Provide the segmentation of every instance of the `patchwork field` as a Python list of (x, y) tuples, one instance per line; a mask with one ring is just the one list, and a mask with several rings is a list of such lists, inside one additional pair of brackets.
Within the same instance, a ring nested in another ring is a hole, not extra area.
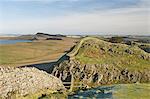
[(30, 42), (24, 43), (10, 44), (4, 45), (0, 45), (0, 65), (3, 66), (17, 66), (33, 64), (48, 62), (55, 60), (59, 58), (74, 45), (77, 40), (78, 39), (68, 38), (63, 38), (63, 40), (42, 40)]

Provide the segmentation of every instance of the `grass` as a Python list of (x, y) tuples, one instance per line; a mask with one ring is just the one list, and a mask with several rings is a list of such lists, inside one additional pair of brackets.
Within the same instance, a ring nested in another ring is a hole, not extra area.
[[(150, 54), (145, 52), (142, 50), (137, 46), (129, 46), (125, 44), (113, 43), (103, 41), (99, 39), (95, 38), (87, 37), (89, 38), (85, 38), (80, 41), (73, 50), (73, 51), (68, 54), (69, 55), (72, 57), (76, 57), (74, 58), (78, 60), (83, 64), (105, 64), (117, 66), (119, 68), (127, 68), (131, 70), (139, 70), (150, 69), (150, 59), (147, 57), (150, 57)], [(140, 57), (143, 56), (148, 58), (146, 59), (144, 59)], [(127, 49), (130, 52), (126, 52)]]
[(120, 68), (127, 68), (131, 70), (135, 70), (135, 69), (137, 70), (150, 69), (150, 65), (149, 67), (150, 61), (145, 60), (141, 59), (137, 59), (136, 57), (132, 56), (120, 57), (122, 56), (111, 56), (113, 57), (106, 55), (107, 56), (103, 56), (100, 58), (93, 58), (85, 56), (81, 56), (83, 55), (79, 56), (76, 56), (77, 61), (78, 60), (83, 64), (107, 64), (116, 66)]
[(108, 85), (102, 86), (95, 88), (89, 88), (91, 89), (76, 91), (78, 92), (74, 94), (76, 95), (74, 95), (69, 96), (69, 99), (74, 99), (75, 96), (78, 98), (81, 97), (84, 99), (94, 99), (92, 98), (97, 99), (149, 99), (150, 95), (149, 93), (150, 89), (150, 84), (145, 84), (138, 83), (134, 84), (122, 84)]
[[(8, 98), (13, 99), (58, 99), (59, 97), (63, 97), (60, 99), (66, 99), (67, 96), (66, 93), (59, 93), (59, 92), (48, 89), (41, 89), (43, 90), (39, 90), (39, 91), (35, 93), (31, 93), (24, 96), (19, 95), (21, 94), (15, 93), (11, 93), (10, 97)], [(1, 96), (0, 98), (1, 99)]]
[[(113, 85), (114, 86), (111, 92), (112, 92), (112, 98), (115, 99), (149, 99), (150, 95), (149, 93), (150, 91), (150, 84), (145, 84), (138, 83), (134, 84), (121, 84)], [(59, 99), (61, 96), (61, 99), (67, 99), (67, 92), (66, 94), (64, 93), (60, 93), (49, 90), (42, 90), (38, 92), (37, 93), (31, 94), (24, 96), (15, 95), (15, 93), (12, 97), (11, 95), (11, 98), (18, 99)], [(93, 94), (89, 92), (90, 93), (85, 92), (86, 93), (84, 94), (79, 94), (79, 95), (84, 97), (89, 98), (93, 97), (94, 99), (94, 96), (100, 94), (98, 93), (93, 93)], [(93, 90), (100, 90), (95, 88), (94, 88)], [(91, 94), (92, 95), (88, 97), (88, 94)], [(112, 85), (108, 85), (105, 87), (111, 86), (112, 86)], [(89, 89), (87, 90), (91, 90), (93, 89)], [(84, 93), (84, 91), (82, 92), (80, 93)], [(73, 99), (73, 98), (74, 97), (70, 98)]]
[(0, 65), (3, 66), (8, 66), (6, 65), (13, 66), (17, 66), (29, 64), (33, 64), (37, 63), (48, 62), (55, 60), (56, 60), (60, 57), (68, 50), (73, 46), (76, 39), (69, 38), (65, 38), (61, 41), (54, 40), (42, 41), (37, 41), (24, 43), (10, 44), (4, 45), (0, 45)]
[(150, 91), (150, 84), (124, 84), (122, 85), (116, 85), (115, 89), (114, 87), (113, 98), (116, 99), (149, 99), (150, 95), (149, 93)]

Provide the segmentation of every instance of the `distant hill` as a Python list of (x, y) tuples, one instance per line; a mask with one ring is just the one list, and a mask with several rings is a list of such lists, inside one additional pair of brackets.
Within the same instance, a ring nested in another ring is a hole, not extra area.
[(53, 34), (41, 33), (39, 32), (35, 34), (38, 36), (45, 36), (50, 37), (48, 36), (59, 37), (67, 37), (65, 35), (57, 34)]
[(16, 39), (20, 39), (29, 40), (33, 40), (34, 39), (34, 35), (20, 35), (22, 36), (17, 36)]
[(62, 40), (62, 37), (67, 37), (65, 35), (57, 34), (52, 35), (54, 34), (39, 33), (36, 33), (36, 35), (34, 35), (34, 40)]
[(31, 40), (62, 40), (63, 37), (67, 37), (65, 35), (57, 34), (53, 34), (41, 33), (39, 32), (34, 35), (23, 35), (12, 38), (14, 39), (18, 39)]

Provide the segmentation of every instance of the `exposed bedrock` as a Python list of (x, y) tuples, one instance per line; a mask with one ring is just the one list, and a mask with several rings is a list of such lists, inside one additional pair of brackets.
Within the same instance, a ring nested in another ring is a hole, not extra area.
[(124, 83), (137, 83), (135, 82), (145, 83), (150, 82), (150, 70), (137, 71), (131, 70), (133, 71), (126, 69), (128, 68), (121, 69), (117, 68), (117, 67), (105, 64), (80, 64), (80, 62), (76, 60), (73, 60), (69, 61), (69, 60), (61, 63), (57, 66), (54, 69), (52, 73), (55, 76), (59, 78), (63, 81), (66, 82), (71, 81), (71, 77), (73, 74), (74, 81), (77, 82), (82, 82), (84, 86), (92, 87), (96, 86), (109, 84)]
[(99, 38), (87, 37), (82, 39), (81, 39), (73, 49), (72, 51), (67, 54), (70, 58), (69, 60), (65, 60), (55, 67), (52, 73), (55, 76), (66, 82), (73, 79), (75, 85), (77, 83), (75, 82), (80, 82), (84, 85), (90, 87), (108, 84), (125, 83), (134, 83), (138, 82), (143, 83), (150, 82), (150, 54), (141, 50), (138, 46), (126, 45), (127, 44), (112, 43), (101, 40)]

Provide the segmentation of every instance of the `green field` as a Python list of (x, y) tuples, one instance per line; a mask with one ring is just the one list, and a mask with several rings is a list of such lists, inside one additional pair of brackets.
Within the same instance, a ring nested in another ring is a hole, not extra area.
[(32, 64), (47, 62), (49, 62), (55, 60), (56, 60), (62, 56), (65, 52), (66, 51), (70, 49), (74, 44), (74, 42), (77, 40), (70, 38), (64, 38), (64, 39), (60, 41), (58, 40), (50, 40), (36, 41), (24, 43), (10, 44), (4, 45), (0, 45), (0, 65), (3, 66), (16, 66)]

